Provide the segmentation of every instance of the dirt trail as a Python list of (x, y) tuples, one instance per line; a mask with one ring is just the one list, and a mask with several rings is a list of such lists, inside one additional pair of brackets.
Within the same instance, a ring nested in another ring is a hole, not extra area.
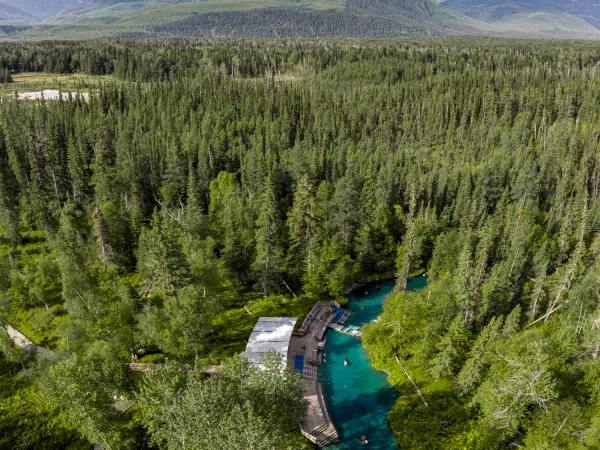
[(16, 345), (26, 351), (32, 353), (34, 353), (38, 356), (44, 359), (52, 359), (54, 355), (53, 352), (43, 347), (39, 346), (35, 344), (18, 330), (9, 324), (5, 324), (5, 329), (9, 337), (14, 343)]
[[(13, 342), (17, 346), (28, 352), (33, 353), (42, 358), (48, 360), (54, 359), (54, 352), (45, 348), (35, 344), (18, 330), (9, 324), (7, 322), (4, 327), (9, 337)], [(161, 369), (164, 368), (164, 364), (131, 363), (129, 365), (131, 371), (139, 372), (143, 372)], [(211, 365), (207, 366), (195, 367), (198, 370), (212, 376), (218, 374), (219, 369), (219, 365)], [(195, 369), (190, 365), (182, 365), (182, 370), (187, 371)]]

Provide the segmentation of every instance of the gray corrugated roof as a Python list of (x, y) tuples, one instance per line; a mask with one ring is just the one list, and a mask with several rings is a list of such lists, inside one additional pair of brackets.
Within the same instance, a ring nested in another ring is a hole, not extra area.
[(287, 354), (290, 340), (297, 318), (265, 317), (261, 317), (256, 324), (250, 336), (246, 349), (242, 354), (252, 363), (259, 364), (265, 352), (269, 350), (274, 350), (278, 352), (283, 356), (284, 360), (287, 360)]

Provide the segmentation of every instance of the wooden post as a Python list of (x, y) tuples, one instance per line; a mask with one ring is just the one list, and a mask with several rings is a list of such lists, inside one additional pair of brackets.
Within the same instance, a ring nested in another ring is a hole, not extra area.
[(418, 393), (425, 407), (429, 408), (430, 406), (424, 397), (422, 393), (415, 382), (410, 376), (408, 372), (406, 370), (402, 365), (397, 355), (395, 353), (395, 357), (398, 364), (402, 370), (405, 375), (413, 385), (416, 390)]

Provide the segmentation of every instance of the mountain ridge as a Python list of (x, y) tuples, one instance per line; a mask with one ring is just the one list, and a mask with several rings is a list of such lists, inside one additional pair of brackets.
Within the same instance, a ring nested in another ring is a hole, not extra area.
[[(137, 34), (145, 36), (210, 36), (255, 37), (379, 37), (488, 34), (493, 27), (438, 5), (432, 0), (377, 0), (369, 2), (362, 0), (208, 0), (201, 2), (182, 2), (178, 0), (164, 0), (117, 2), (110, 0), (102, 0), (80, 8), (67, 10), (44, 21), (40, 35), (56, 32), (63, 28), (64, 34), (97, 31), (102, 35), (110, 34), (119, 36)], [(100, 29), (104, 26), (113, 30), (109, 33)]]
[(78, 0), (82, 5), (62, 11), (20, 34), (18, 38), (35, 39), (78, 39), (120, 37), (241, 37), (331, 38), (336, 37), (373, 38), (412, 36), (471, 35), (510, 37), (577, 38), (600, 39), (600, 11), (593, 17), (589, 11), (591, 3), (581, 6), (578, 16), (567, 11), (571, 7), (560, 0), (554, 0), (552, 8), (537, 0), (445, 0), (441, 3), (431, 0), (209, 0), (193, 2), (185, 0), (100, 0), (90, 3)]

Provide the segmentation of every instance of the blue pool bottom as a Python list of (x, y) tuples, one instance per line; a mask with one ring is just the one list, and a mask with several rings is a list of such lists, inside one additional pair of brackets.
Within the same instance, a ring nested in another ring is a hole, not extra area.
[(297, 355), (295, 356), (294, 365), (294, 371), (299, 371), (301, 374), (303, 371), (304, 359), (304, 355)]

